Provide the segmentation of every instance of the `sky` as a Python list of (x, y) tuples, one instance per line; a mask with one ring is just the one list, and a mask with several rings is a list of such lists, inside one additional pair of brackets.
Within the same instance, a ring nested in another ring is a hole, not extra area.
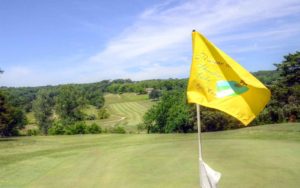
[(188, 78), (191, 61), (191, 33), (194, 28), (203, 34), (212, 42), (249, 71), (268, 70), (275, 70), (274, 63), (279, 63), (283, 60), (283, 56), (300, 50), (300, 0), (169, 0), (165, 1), (153, 0), (23, 0), (0, 0), (0, 69), (5, 71), (0, 76), (0, 86), (31, 86), (54, 85), (70, 83), (87, 83), (96, 82), (106, 79), (128, 78), (135, 80), (177, 78)]

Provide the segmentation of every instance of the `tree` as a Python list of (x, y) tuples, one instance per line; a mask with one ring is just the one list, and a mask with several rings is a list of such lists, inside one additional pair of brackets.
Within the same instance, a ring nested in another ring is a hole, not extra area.
[(194, 130), (194, 126), (193, 113), (191, 108), (186, 102), (185, 91), (181, 90), (176, 91), (171, 91), (163, 93), (161, 100), (148, 111), (144, 116), (144, 123), (148, 133), (153, 132), (165, 133), (178, 132), (191, 132)]
[(300, 95), (300, 52), (295, 52), (297, 53), (285, 55), (284, 59), (281, 64), (275, 64), (277, 70), (280, 74), (281, 78), (274, 84), (273, 84), (271, 88), (272, 92), (272, 97), (271, 101), (267, 107), (271, 117), (272, 122), (292, 121), (292, 122), (300, 120), (300, 99), (299, 101)]
[(18, 134), (18, 129), (23, 128), (27, 121), (24, 113), (22, 110), (14, 107), (10, 104), (9, 104), (7, 99), (5, 95), (1, 90), (0, 93), (0, 136), (14, 136)]
[(149, 94), (149, 99), (151, 99), (155, 100), (160, 99), (158, 98), (162, 95), (161, 94), (160, 90), (156, 89), (155, 89), (151, 90), (151, 92)]
[(274, 70), (269, 70), (271, 71), (261, 71), (253, 72), (252, 74), (257, 78), (263, 83), (267, 85), (273, 84), (275, 82), (280, 78), (280, 73), (278, 71)]
[(112, 84), (111, 85), (107, 87), (107, 91), (111, 93), (118, 93), (120, 85), (121, 84), (114, 83)]
[(59, 91), (59, 94), (56, 99), (56, 111), (62, 120), (66, 123), (75, 122), (73, 121), (83, 120), (84, 116), (84, 115), (80, 110), (83, 106), (85, 103), (85, 101), (80, 93), (74, 86), (68, 85), (66, 86), (62, 86)]
[(280, 64), (275, 64), (275, 65), (277, 68), (277, 70), (283, 78), (282, 79), (282, 83), (288, 86), (289, 87), (295, 85), (299, 85), (300, 83), (300, 52), (297, 52), (293, 54), (289, 54), (285, 56), (284, 57), (284, 61)]
[(140, 95), (141, 94), (145, 94), (148, 93), (144, 90), (146, 89), (139, 85), (135, 87), (135, 92)]
[(244, 126), (238, 120), (227, 114), (221, 111), (204, 107), (201, 107), (201, 130), (205, 132), (208, 131), (218, 131), (232, 129), (238, 128)]
[(17, 107), (22, 109), (26, 112), (30, 112), (32, 109), (32, 103), (35, 99), (36, 97), (36, 93), (37, 93), (39, 89), (38, 88), (28, 87), (23, 87), (19, 88), (3, 88), (4, 91), (7, 92), (7, 99), (12, 106)]
[(168, 113), (167, 123), (165, 128), (165, 132), (169, 133), (176, 132), (182, 133), (193, 132), (194, 130), (194, 118), (191, 107), (190, 105), (185, 104), (186, 101), (184, 100), (185, 98), (180, 99), (185, 101), (183, 101), (179, 102), (171, 106)]
[(104, 99), (102, 91), (99, 91), (101, 90), (95, 88), (93, 91), (93, 89), (87, 90), (86, 94), (85, 95), (87, 100), (89, 104), (96, 106), (96, 108), (100, 109), (104, 104)]
[(52, 115), (53, 117), (53, 109), (54, 103), (53, 99), (50, 94), (50, 92), (44, 89), (42, 89), (38, 92), (36, 100), (33, 103), (33, 108), (34, 114), (38, 124), (39, 128), (43, 134), (47, 135), (48, 133), (48, 129), (49, 129), (51, 125), (53, 120)]

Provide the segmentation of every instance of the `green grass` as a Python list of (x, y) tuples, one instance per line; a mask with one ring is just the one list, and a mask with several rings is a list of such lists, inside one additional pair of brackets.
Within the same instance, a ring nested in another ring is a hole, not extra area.
[(133, 93), (116, 94), (111, 94), (109, 93), (104, 95), (105, 99), (105, 102), (107, 105), (117, 103), (128, 102), (137, 101), (141, 101), (148, 100), (148, 95), (140, 95)]
[(95, 106), (91, 105), (87, 105), (82, 111), (84, 114), (91, 115), (95, 115), (97, 118), (98, 114), (98, 110)]
[[(102, 135), (23, 137), (4, 139), (0, 139), (0, 188), (13, 187), (35, 187), (39, 188), (58, 187), (71, 187), (82, 188), (97, 187), (114, 188), (118, 187), (129, 188), (155, 188), (159, 187), (168, 188), (198, 188), (197, 134), (154, 134), (150, 135), (144, 134), (127, 134), (123, 135), (113, 134), (102, 134)], [(212, 168), (221, 172), (222, 176), (220, 183), (220, 188), (280, 188), (284, 187), (291, 188), (298, 188), (300, 184), (300, 123), (293, 124), (268, 125), (221, 132), (207, 133), (202, 133), (202, 140), (204, 159)]]
[[(107, 119), (99, 120), (85, 121), (89, 124), (95, 123), (99, 125), (104, 129), (109, 129), (116, 126), (120, 126), (124, 127), (126, 131), (132, 133), (137, 132), (137, 125), (142, 122), (144, 113), (155, 103), (148, 100), (148, 95), (139, 95), (132, 93), (126, 93), (122, 94), (105, 94), (105, 106), (110, 114), (110, 117)], [(89, 106), (83, 111), (87, 114), (93, 114), (97, 115), (97, 110), (94, 106)]]
[[(89, 125), (95, 123), (102, 127), (104, 129), (110, 129), (116, 126), (121, 126), (129, 133), (137, 133), (137, 125), (142, 122), (144, 113), (156, 102), (148, 101), (148, 95), (138, 95), (134, 93), (126, 93), (122, 94), (105, 94), (105, 106), (110, 114), (110, 117), (107, 119), (98, 119), (98, 114), (98, 109), (94, 106), (88, 105), (81, 111), (88, 115), (94, 115), (97, 119), (93, 120), (84, 121)], [(33, 111), (26, 114), (28, 122), (25, 129), (21, 130), (21, 134), (26, 134), (27, 129), (36, 129), (37, 127)], [(57, 116), (55, 113), (54, 116), (57, 120)]]

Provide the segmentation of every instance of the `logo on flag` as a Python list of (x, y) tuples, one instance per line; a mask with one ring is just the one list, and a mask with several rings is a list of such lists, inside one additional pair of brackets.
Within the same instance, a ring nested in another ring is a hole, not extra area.
[(219, 98), (223, 98), (229, 96), (234, 96), (239, 95), (248, 91), (249, 89), (249, 88), (240, 84), (235, 81), (228, 81), (220, 80), (222, 81), (217, 81), (216, 88), (216, 97)]

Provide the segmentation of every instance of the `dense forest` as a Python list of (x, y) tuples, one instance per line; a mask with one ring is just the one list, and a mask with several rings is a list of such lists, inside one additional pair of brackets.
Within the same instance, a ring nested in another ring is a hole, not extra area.
[[(81, 109), (87, 105), (94, 105), (99, 111), (100, 117), (105, 118), (109, 116), (103, 107), (105, 102), (104, 97), (104, 93), (122, 93), (133, 92), (139, 95), (148, 93), (150, 99), (157, 101), (144, 116), (144, 122), (139, 125), (139, 129), (144, 129), (149, 133), (195, 132), (195, 107), (186, 103), (186, 90), (188, 79), (171, 79), (163, 80), (159, 79), (140, 81), (133, 81), (129, 79), (118, 79), (114, 80), (104, 80), (100, 82), (87, 84), (70, 84), (54, 86), (32, 87), (21, 87), (17, 88), (9, 87), (1, 87), (0, 92), (0, 136), (14, 136), (19, 134), (19, 130), (23, 128), (28, 122), (24, 113), (33, 112), (39, 128), (39, 134), (67, 134), (100, 133), (102, 128), (96, 125), (88, 126), (84, 125), (84, 120), (94, 119), (94, 116), (83, 113)], [(251, 126), (264, 124), (284, 122), (292, 122), (299, 121), (300, 115), (300, 87), (299, 82), (300, 78), (300, 52), (286, 55), (281, 63), (275, 64), (276, 70), (270, 71), (260, 71), (252, 73), (271, 90), (272, 94), (271, 100), (263, 111), (251, 124)], [(202, 115), (202, 127), (203, 131), (214, 131), (238, 128), (242, 126), (240, 122), (221, 112), (215, 110), (202, 107), (201, 111)], [(1, 69), (0, 74), (6, 74)]]

